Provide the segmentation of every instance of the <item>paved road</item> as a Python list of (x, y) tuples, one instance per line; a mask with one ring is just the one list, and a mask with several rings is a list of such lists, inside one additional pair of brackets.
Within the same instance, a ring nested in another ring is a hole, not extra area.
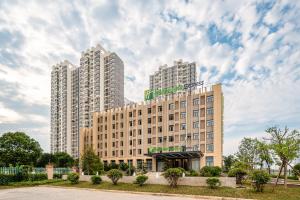
[(0, 200), (196, 200), (192, 198), (179, 197), (171, 196), (159, 196), (140, 194), (133, 194), (121, 192), (110, 192), (90, 190), (76, 189), (66, 188), (68, 189), (62, 188), (55, 188), (43, 186), (37, 187), (30, 187), (24, 188), (6, 189), (0, 190)]

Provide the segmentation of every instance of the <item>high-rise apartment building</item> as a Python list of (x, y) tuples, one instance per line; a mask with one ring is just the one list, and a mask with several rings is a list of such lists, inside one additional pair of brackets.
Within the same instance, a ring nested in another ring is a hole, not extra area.
[(116, 53), (109, 52), (99, 45), (82, 52), (80, 60), (80, 67), (76, 68), (66, 61), (57, 65), (53, 66), (51, 76), (51, 152), (66, 152), (76, 158), (79, 158), (79, 129), (83, 127), (92, 127), (93, 121), (93, 113), (124, 105), (124, 66), (123, 62)]
[(180, 61), (174, 61), (174, 65), (170, 67), (166, 65), (162, 66), (160, 66), (158, 71), (157, 71), (152, 75), (150, 75), (150, 85), (149, 90), (174, 87), (180, 84), (186, 84), (195, 83), (197, 79), (196, 69), (196, 65), (195, 62), (190, 63), (188, 62), (182, 62), (182, 60), (178, 60)]
[(186, 169), (193, 169), (198, 171), (203, 166), (222, 166), (223, 142), (223, 97), (221, 84), (218, 84), (187, 92), (178, 93), (168, 97), (124, 106), (100, 112), (93, 113), (94, 122), (92, 128), (84, 128), (80, 129), (80, 152), (83, 153), (86, 148), (91, 147), (99, 157), (103, 160), (104, 164), (116, 163), (118, 164), (124, 162), (136, 167), (146, 166), (149, 171), (162, 171), (167, 160), (172, 167), (182, 167)]
[(71, 84), (73, 65), (67, 61), (64, 61), (52, 67), (51, 78), (51, 152), (66, 152), (71, 153), (71, 143), (72, 123), (71, 125), (72, 117), (72, 88)]
[(80, 60), (79, 78), (79, 123), (80, 121), (79, 127), (91, 127), (93, 123), (93, 112), (97, 112), (108, 109), (124, 105), (124, 66), (123, 62), (116, 53), (107, 52), (104, 48), (99, 45), (88, 50), (83, 52)]

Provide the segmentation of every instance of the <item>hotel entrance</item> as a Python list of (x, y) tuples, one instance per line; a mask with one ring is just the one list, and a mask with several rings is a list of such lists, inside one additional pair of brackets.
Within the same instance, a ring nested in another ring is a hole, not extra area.
[(156, 160), (156, 165), (155, 167), (156, 171), (161, 172), (168, 168), (178, 168), (178, 167), (182, 168), (186, 170), (194, 170), (199, 171), (200, 167), (200, 160), (203, 155), (200, 151), (193, 151), (189, 152), (173, 152), (155, 153), (150, 155)]

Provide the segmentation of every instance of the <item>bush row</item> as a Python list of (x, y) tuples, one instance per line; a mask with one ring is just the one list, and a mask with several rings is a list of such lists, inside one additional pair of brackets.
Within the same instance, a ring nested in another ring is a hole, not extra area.
[(29, 181), (37, 181), (46, 180), (47, 178), (47, 174), (25, 174), (19, 173), (14, 175), (12, 174), (0, 174), (0, 185), (6, 185), (12, 182)]

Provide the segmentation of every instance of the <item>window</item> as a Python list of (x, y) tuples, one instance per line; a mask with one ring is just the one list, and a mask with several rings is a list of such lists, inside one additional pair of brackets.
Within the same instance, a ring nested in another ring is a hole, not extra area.
[(213, 108), (207, 108), (207, 115), (213, 115)]
[(151, 138), (148, 138), (148, 144), (151, 144)]
[(132, 132), (133, 134), (132, 130), (130, 130), (130, 134), (128, 135), (132, 136)]
[(148, 114), (151, 114), (151, 108), (148, 108)]
[(120, 153), (121, 156), (123, 156), (123, 150), (121, 150)]
[(193, 117), (199, 117), (199, 110), (193, 110)]
[(142, 140), (140, 139), (138, 139), (138, 145), (141, 145), (142, 144)]
[(162, 143), (163, 139), (162, 137), (158, 137), (158, 143)]
[(162, 112), (162, 106), (158, 106), (158, 112)]
[(112, 129), (115, 129), (115, 124), (112, 124)]
[(142, 150), (140, 149), (138, 149), (138, 153), (139, 155), (142, 154)]
[(123, 119), (123, 113), (121, 113), (121, 119)]
[(197, 121), (198, 122), (193, 122), (193, 128), (199, 128), (199, 122)]
[(138, 120), (138, 125), (142, 125), (142, 120)]
[(115, 120), (115, 115), (114, 116), (113, 114), (112, 119)]
[(193, 147), (193, 151), (199, 151), (199, 145), (194, 145)]
[(123, 137), (123, 132), (120, 132), (120, 137)]
[(209, 96), (207, 96), (207, 103), (212, 102), (213, 102), (214, 98), (213, 100), (213, 95)]
[(181, 125), (181, 130), (186, 130), (186, 125), (187, 124), (183, 123)]
[(207, 126), (213, 126), (214, 125), (214, 121), (212, 120), (208, 120), (207, 122)]
[(132, 140), (130, 140), (130, 145), (132, 145)]
[(138, 135), (142, 135), (142, 130), (140, 129), (138, 129)]
[(129, 112), (129, 117), (132, 117), (132, 112)]
[(112, 136), (112, 138), (115, 138), (115, 133), (113, 133)]
[(174, 131), (174, 125), (169, 125), (169, 131)]
[(207, 149), (206, 148), (207, 152), (213, 152), (214, 151), (214, 147), (213, 144), (208, 144), (206, 145)]
[(123, 146), (123, 141), (120, 141), (120, 146)]
[(162, 131), (162, 127), (160, 127), (162, 126), (158, 127), (158, 132), (161, 133)]
[(214, 164), (214, 157), (210, 156), (207, 156), (206, 159), (206, 166), (213, 166)]
[(148, 118), (148, 124), (151, 124), (151, 118)]
[(170, 103), (169, 106), (169, 110), (174, 110), (174, 103)]
[(151, 128), (148, 128), (148, 134), (151, 134)]
[(173, 142), (174, 141), (174, 137), (173, 136), (169, 136), (169, 142)]
[(207, 140), (213, 140), (214, 138), (213, 132), (208, 132), (207, 135)]
[(183, 108), (187, 107), (186, 106), (186, 101), (181, 101), (180, 103), (180, 107)]
[(133, 122), (131, 121), (129, 121), (130, 128), (131, 127), (133, 126)]
[(139, 116), (142, 115), (142, 110), (138, 110), (138, 114)]
[(199, 105), (199, 98), (195, 98), (194, 100), (193, 98), (193, 105), (196, 106), (194, 105)]
[(129, 154), (132, 155), (132, 150), (131, 151), (130, 149)]
[(174, 114), (170, 114), (169, 116), (169, 120), (174, 120)]
[(158, 116), (158, 122), (162, 122), (162, 116)]
[(186, 112), (181, 112), (180, 114), (180, 118), (183, 119), (187, 118), (186, 117)]
[(193, 133), (193, 140), (199, 140), (199, 133)]

